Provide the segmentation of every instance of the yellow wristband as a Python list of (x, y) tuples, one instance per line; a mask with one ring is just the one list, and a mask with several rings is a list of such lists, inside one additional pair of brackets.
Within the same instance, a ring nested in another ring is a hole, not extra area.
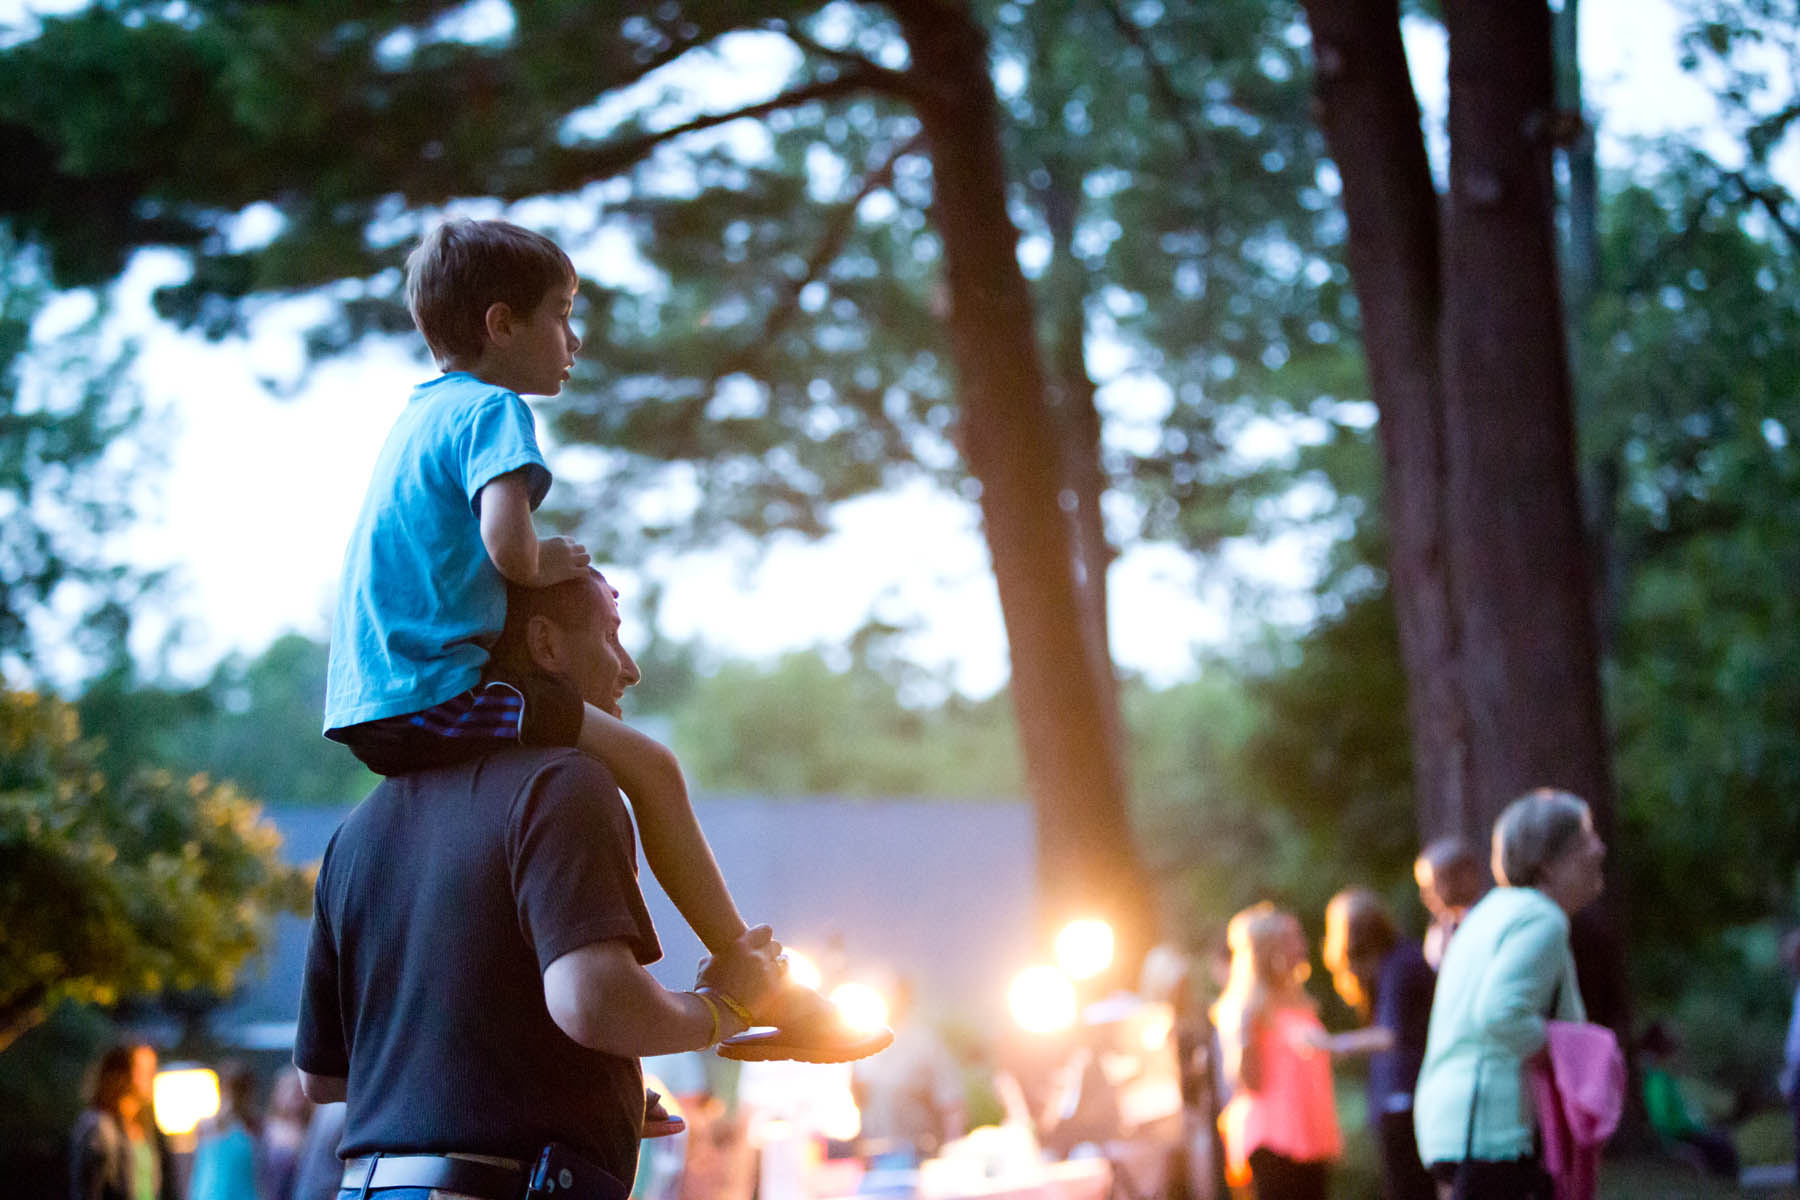
[(722, 1004), (748, 1028), (755, 1024), (751, 1012), (735, 998), (715, 987), (707, 986), (698, 989), (698, 994), (715, 999)]
[(719, 1043), (721, 1021), (718, 1007), (711, 998), (699, 991), (692, 993), (702, 1000), (711, 1018), (711, 1028), (709, 1036), (702, 1049), (707, 1048)]

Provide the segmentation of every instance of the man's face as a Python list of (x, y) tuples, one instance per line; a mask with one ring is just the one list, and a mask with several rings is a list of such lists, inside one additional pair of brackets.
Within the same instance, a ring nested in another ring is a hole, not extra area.
[(1448, 909), (1438, 890), (1434, 871), (1430, 862), (1421, 858), (1415, 864), (1414, 873), (1421, 900), (1428, 911), (1435, 917), (1442, 917)]
[(615, 716), (620, 716), (620, 700), (625, 690), (641, 679), (639, 668), (619, 640), (620, 623), (615, 590), (602, 577), (594, 576), (591, 582), (595, 595), (595, 609), (592, 621), (587, 628), (564, 633), (563, 657), (565, 664), (563, 672), (585, 701)]

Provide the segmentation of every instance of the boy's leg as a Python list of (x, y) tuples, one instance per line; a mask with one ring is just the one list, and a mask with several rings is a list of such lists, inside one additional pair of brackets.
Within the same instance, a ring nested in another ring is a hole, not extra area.
[(483, 688), (469, 690), (429, 709), (328, 730), (325, 737), (346, 746), (367, 768), (383, 776), (405, 775), (421, 770), (457, 765), (498, 748), (515, 744), (522, 701), (516, 693)]
[[(606, 764), (631, 800), (647, 862), (659, 883), (711, 954), (729, 955), (747, 930), (695, 816), (679, 764), (666, 747), (591, 704), (586, 706), (577, 748)], [(753, 1013), (756, 1020), (774, 1028), (729, 1039), (717, 1051), (725, 1058), (849, 1062), (884, 1049), (893, 1040), (891, 1031), (858, 1031), (847, 1026), (834, 1006), (812, 989), (791, 985), (780, 990), (764, 1011)]]
[(747, 930), (692, 809), (684, 776), (673, 753), (656, 741), (591, 704), (585, 706), (577, 748), (606, 765), (632, 802), (646, 861), (670, 899), (710, 953), (725, 953)]

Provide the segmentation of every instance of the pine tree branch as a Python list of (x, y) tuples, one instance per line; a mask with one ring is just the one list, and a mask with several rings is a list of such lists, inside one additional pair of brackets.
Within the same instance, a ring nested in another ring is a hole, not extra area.
[(788, 20), (771, 21), (768, 27), (786, 37), (805, 53), (888, 81), (888, 90), (898, 95), (912, 96), (916, 90), (913, 80), (904, 72), (885, 67), (857, 52), (827, 45), (818, 41)]
[(899, 160), (919, 150), (925, 141), (921, 131), (894, 148), (863, 180), (853, 196), (838, 206), (800, 276), (790, 281), (766, 316), (759, 334), (715, 373), (705, 393), (710, 397), (724, 379), (747, 368), (761, 350), (768, 346), (792, 321), (799, 308), (801, 295), (809, 284), (821, 278), (843, 251), (855, 226), (856, 214), (862, 202), (874, 193), (890, 186)]
[(504, 198), (516, 199), (550, 190), (570, 189), (622, 174), (647, 158), (660, 146), (688, 135), (746, 119), (758, 119), (782, 110), (865, 91), (893, 91), (894, 84), (886, 77), (897, 74), (881, 67), (870, 71), (851, 70), (832, 79), (817, 81), (791, 89), (766, 100), (727, 112), (707, 114), (668, 128), (589, 148), (559, 149), (554, 151), (546, 173), (530, 171), (499, 191)]
[(607, 91), (621, 90), (641, 82), (645, 78), (689, 53), (708, 44), (705, 40), (680, 40), (669, 34), (669, 45), (615, 80), (607, 80)]
[(1188, 118), (1189, 107), (1175, 86), (1171, 77), (1144, 33), (1123, 10), (1117, 0), (1098, 0), (1121, 35), (1141, 56), (1151, 81), (1153, 92), (1181, 133), (1191, 161), (1203, 168), (1210, 159), (1203, 140)]
[(1755, 186), (1741, 173), (1733, 173), (1730, 177), (1736, 182), (1746, 198), (1755, 202), (1763, 208), (1767, 217), (1786, 238), (1794, 250), (1800, 250), (1800, 228), (1790, 221), (1783, 210), (1785, 197), (1777, 192)]
[(1722, 184), (1715, 184), (1694, 200), (1689, 207), (1687, 216), (1674, 236), (1665, 240), (1656, 254), (1646, 258), (1633, 273), (1631, 277), (1620, 284), (1617, 292), (1622, 296), (1633, 296), (1647, 289), (1658, 273), (1677, 251), (1689, 245), (1699, 236), (1702, 220), (1708, 207), (1721, 190)]

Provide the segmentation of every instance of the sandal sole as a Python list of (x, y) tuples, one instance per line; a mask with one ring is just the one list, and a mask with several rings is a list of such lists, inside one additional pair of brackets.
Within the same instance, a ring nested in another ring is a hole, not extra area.
[(834, 1046), (808, 1045), (783, 1040), (783, 1031), (777, 1029), (762, 1033), (746, 1033), (721, 1042), (715, 1052), (721, 1057), (736, 1061), (794, 1061), (817, 1064), (834, 1064), (856, 1061), (880, 1052), (892, 1044), (894, 1036), (891, 1030), (883, 1030), (854, 1042)]

